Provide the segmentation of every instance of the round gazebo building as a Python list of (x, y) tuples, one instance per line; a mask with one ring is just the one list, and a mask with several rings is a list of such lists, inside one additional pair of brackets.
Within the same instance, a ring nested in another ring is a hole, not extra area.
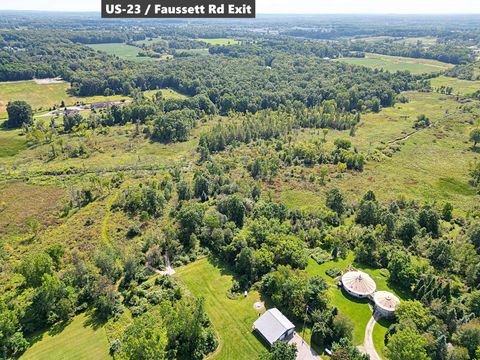
[(373, 279), (367, 274), (363, 272), (359, 271), (349, 271), (342, 276), (341, 281), (343, 287), (346, 292), (351, 295), (358, 298), (366, 298), (370, 296), (374, 293), (376, 289), (376, 285)]
[(376, 312), (385, 317), (393, 317), (396, 309), (400, 301), (396, 296), (389, 292), (385, 291), (378, 291), (373, 295), (373, 299), (375, 304), (375, 308)]

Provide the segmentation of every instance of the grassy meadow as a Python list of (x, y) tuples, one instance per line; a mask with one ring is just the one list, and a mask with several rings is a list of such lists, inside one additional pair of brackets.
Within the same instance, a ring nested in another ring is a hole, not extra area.
[(123, 95), (105, 96), (80, 97), (72, 96), (69, 92), (70, 88), (70, 84), (66, 82), (47, 84), (38, 84), (33, 80), (28, 81), (8, 82), (0, 82), (0, 119), (7, 118), (6, 105), (11, 101), (20, 100), (27, 101), (31, 106), (34, 113), (40, 113), (45, 112), (54, 106), (59, 106), (63, 100), (67, 106), (79, 103), (86, 103), (106, 101), (114, 101), (129, 98)]
[(374, 69), (381, 69), (392, 72), (399, 71), (409, 71), (413, 74), (434, 73), (444, 71), (454, 66), (452, 65), (434, 60), (422, 59), (403, 57), (374, 54), (369, 53), (363, 58), (341, 58), (337, 60), (353, 65), (356, 65), (368, 67)]
[(444, 76), (439, 76), (430, 80), (432, 88), (437, 89), (442, 86), (454, 88), (452, 94), (469, 95), (475, 92), (480, 90), (480, 80), (475, 81), (465, 80)]
[(149, 98), (151, 98), (159, 91), (161, 91), (163, 98), (168, 99), (179, 99), (181, 100), (189, 98), (187, 96), (169, 88), (165, 89), (153, 90), (148, 90), (144, 92), (144, 95)]
[(38, 84), (32, 80), (30, 81), (6, 82), (0, 82), (0, 118), (6, 118), (6, 106), (8, 102), (15, 100), (23, 100), (29, 103), (34, 111), (43, 110), (47, 110), (53, 105), (61, 103), (62, 99), (66, 101), (70, 98), (67, 92), (70, 87), (69, 83)]
[(205, 308), (214, 327), (218, 334), (220, 343), (216, 353), (212, 355), (210, 359), (226, 359), (230, 360), (243, 359), (255, 359), (266, 348), (252, 331), (253, 322), (257, 319), (258, 313), (253, 306), (255, 302), (260, 301), (260, 294), (255, 291), (250, 291), (247, 297), (242, 296), (234, 300), (227, 298), (227, 291), (231, 288), (233, 275), (223, 267), (206, 258), (195, 262), (178, 269), (176, 275), (187, 287), (194, 296), (205, 298)]
[[(301, 210), (323, 208), (326, 190), (335, 187), (341, 189), (352, 203), (357, 201), (369, 190), (373, 190), (381, 201), (388, 201), (403, 196), (408, 199), (431, 202), (436, 200), (442, 202), (449, 201), (460, 210), (475, 208), (480, 199), (474, 187), (470, 185), (469, 169), (471, 164), (480, 159), (480, 154), (472, 150), (472, 144), (468, 141), (470, 132), (476, 125), (472, 123), (473, 115), (462, 110), (461, 105), (454, 97), (435, 93), (407, 92), (403, 94), (409, 99), (408, 103), (397, 103), (394, 107), (384, 108), (378, 113), (363, 114), (354, 136), (350, 136), (348, 131), (329, 130), (326, 138), (325, 149), (334, 148), (334, 141), (339, 138), (348, 139), (367, 158), (363, 172), (351, 172), (339, 173), (335, 165), (319, 165), (294, 171), (296, 176), (291, 176), (290, 169), (285, 170), (270, 187), (274, 197), (284, 202), (287, 206)], [(322, 130), (305, 130), (297, 133), (296, 138), (300, 140), (314, 140), (323, 139)], [(430, 120), (433, 126), (416, 131), (413, 127), (413, 123), (419, 114), (425, 114)], [(324, 185), (308, 182), (309, 174), (319, 174), (322, 168), (327, 170)]]
[(122, 59), (138, 62), (145, 61), (159, 61), (159, 58), (143, 57), (139, 57), (137, 56), (141, 49), (135, 46), (130, 45), (122, 43), (107, 43), (103, 44), (96, 44), (88, 45), (92, 48), (98, 51), (102, 51), (108, 54), (115, 55)]
[(199, 38), (196, 40), (202, 41), (208, 44), (213, 45), (238, 45), (240, 42), (237, 40), (229, 38)]
[[(361, 267), (354, 263), (353, 253), (349, 253), (345, 259), (340, 258), (326, 262), (320, 265), (311, 258), (305, 271), (312, 276), (317, 275), (323, 277), (330, 286), (328, 293), (333, 305), (338, 308), (339, 312), (351, 319), (355, 324), (353, 335), (353, 340), (354, 344), (359, 345), (363, 344), (366, 326), (372, 315), (372, 310), (367, 299), (357, 299), (350, 296), (337, 287), (337, 281), (326, 274), (325, 271), (332, 268), (336, 268), (343, 271), (349, 266), (352, 265), (362, 271), (368, 273), (377, 284), (377, 290), (382, 290), (389, 291), (397, 295), (401, 299), (406, 299), (406, 296), (396, 291), (395, 288), (388, 284), (387, 278), (384, 270)], [(378, 323), (376, 327), (379, 334), (386, 330), (382, 323)]]
[(39, 335), (35, 342), (20, 358), (22, 360), (41, 360), (64, 359), (89, 360), (91, 359), (100, 360), (113, 359), (109, 354), (109, 347), (108, 342), (104, 328), (96, 326), (87, 315), (81, 314), (72, 319), (70, 323), (63, 328), (55, 332), (55, 328), (50, 330), (50, 332)]

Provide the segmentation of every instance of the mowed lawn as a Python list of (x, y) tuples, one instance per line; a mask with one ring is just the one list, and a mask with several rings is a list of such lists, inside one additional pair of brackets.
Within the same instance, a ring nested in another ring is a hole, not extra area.
[(453, 65), (434, 60), (411, 58), (367, 53), (364, 58), (342, 58), (337, 60), (353, 65), (358, 65), (368, 67), (374, 69), (383, 69), (390, 72), (401, 71), (409, 71), (413, 74), (433, 73), (443, 71), (453, 67)]
[(435, 90), (442, 86), (454, 88), (452, 94), (468, 95), (480, 90), (480, 81), (476, 81), (464, 80), (456, 78), (444, 76), (433, 78), (430, 80), (432, 88)]
[(64, 328), (61, 332), (55, 335), (44, 334), (41, 339), (28, 349), (20, 359), (25, 360), (88, 360), (93, 359), (97, 360), (110, 359), (108, 341), (103, 327), (96, 329), (88, 323), (89, 317), (84, 314), (75, 317), (69, 325)]
[[(324, 278), (330, 286), (328, 292), (333, 306), (338, 307), (339, 313), (343, 314), (352, 320), (354, 324), (353, 341), (355, 345), (363, 345), (366, 326), (372, 315), (372, 310), (368, 300), (364, 299), (357, 299), (350, 296), (337, 287), (337, 280), (326, 275), (325, 271), (332, 268), (336, 268), (344, 271), (350, 265), (354, 265), (356, 268), (369, 274), (375, 282), (378, 290), (390, 291), (403, 300), (408, 299), (408, 295), (396, 290), (388, 282), (387, 273), (383, 270), (370, 268), (354, 264), (354, 257), (351, 251), (345, 259), (338, 259), (326, 262), (320, 265), (316, 263), (313, 259), (310, 259), (306, 271), (311, 276), (318, 275)], [(383, 320), (375, 325), (373, 336), (375, 346), (380, 355), (384, 354), (384, 347), (383, 340), (388, 328), (392, 322)]]
[(194, 296), (204, 298), (206, 311), (214, 327), (218, 334), (220, 343), (216, 353), (212, 355), (211, 359), (226, 359), (230, 360), (241, 359), (256, 359), (265, 348), (252, 331), (253, 322), (257, 319), (258, 313), (253, 307), (254, 303), (260, 300), (260, 294), (255, 291), (250, 291), (247, 297), (242, 296), (234, 300), (227, 298), (227, 292), (232, 284), (232, 275), (222, 267), (215, 264), (206, 257), (198, 261), (177, 269), (176, 275), (187, 287)]

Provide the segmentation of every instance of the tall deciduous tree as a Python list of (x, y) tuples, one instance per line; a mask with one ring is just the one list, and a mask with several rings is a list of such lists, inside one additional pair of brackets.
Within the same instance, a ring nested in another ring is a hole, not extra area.
[(23, 124), (30, 125), (33, 123), (33, 114), (31, 106), (27, 102), (23, 101), (13, 101), (8, 103), (6, 109), (8, 114), (7, 127), (14, 128), (20, 128)]
[(428, 360), (429, 358), (426, 351), (427, 342), (425, 338), (423, 337), (413, 329), (409, 328), (405, 328), (392, 335), (387, 346), (388, 359), (393, 360)]

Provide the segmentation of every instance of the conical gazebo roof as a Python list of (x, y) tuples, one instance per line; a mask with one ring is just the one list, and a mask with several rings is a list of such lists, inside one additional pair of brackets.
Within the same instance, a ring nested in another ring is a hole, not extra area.
[(359, 271), (349, 271), (342, 276), (342, 283), (344, 287), (349, 292), (356, 295), (361, 296), (366, 296), (370, 295), (376, 291), (376, 285), (373, 279), (367, 274), (363, 272)]
[(395, 311), (396, 308), (400, 302), (400, 300), (393, 294), (389, 292), (385, 291), (379, 291), (374, 294), (374, 300), (376, 305), (381, 308), (387, 311), (391, 312)]

